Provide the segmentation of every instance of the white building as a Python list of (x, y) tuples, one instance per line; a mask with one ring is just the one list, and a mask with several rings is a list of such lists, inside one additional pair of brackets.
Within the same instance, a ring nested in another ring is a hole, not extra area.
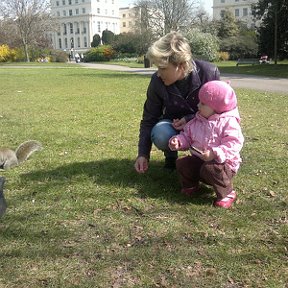
[(248, 27), (252, 27), (255, 26), (255, 22), (253, 19), (251, 5), (256, 3), (259, 1), (257, 0), (213, 0), (213, 19), (216, 20), (220, 20), (225, 10), (227, 9), (231, 11), (237, 20), (240, 20), (246, 22)]
[(118, 0), (51, 0), (51, 15), (56, 18), (59, 24), (59, 28), (58, 31), (51, 34), (53, 45), (55, 49), (81, 53), (88, 50), (95, 34), (102, 36), (102, 32), (107, 29), (115, 34), (120, 34), (120, 25)]

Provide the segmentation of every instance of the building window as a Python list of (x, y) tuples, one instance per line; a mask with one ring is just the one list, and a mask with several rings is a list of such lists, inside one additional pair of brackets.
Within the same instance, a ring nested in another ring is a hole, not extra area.
[(221, 0), (221, 3), (225, 3), (225, 0)]
[(84, 47), (87, 48), (88, 46), (87, 41), (87, 37), (84, 37)]
[(66, 37), (64, 40), (65, 49), (69, 48), (68, 47), (68, 42)]
[(78, 37), (77, 40), (77, 47), (79, 48), (81, 46), (80, 43), (80, 37)]
[(248, 16), (248, 8), (243, 8), (243, 16)]
[(101, 28), (100, 21), (98, 21), (97, 23), (97, 27), (99, 34), (101, 32)]
[(78, 7), (75, 11), (76, 15), (79, 15), (79, 10)]
[(125, 29), (126, 25), (126, 22), (123, 22), (122, 24), (122, 28), (123, 26)]
[(62, 49), (62, 42), (60, 37), (58, 40), (58, 42), (59, 48)]
[(97, 13), (100, 14), (100, 8), (97, 8)]
[(66, 14), (66, 10), (63, 10), (63, 15), (65, 18)]
[(65, 23), (63, 26), (64, 33), (63, 31), (64, 36), (65, 35), (67, 35), (67, 25)]
[(70, 34), (73, 34), (73, 23), (70, 23)]
[(239, 17), (239, 9), (235, 9), (235, 17)]
[(86, 13), (86, 9), (84, 8), (82, 8), (82, 14), (85, 14)]
[(126, 18), (126, 14), (122, 14), (122, 18)]
[(56, 6), (59, 6), (59, 1), (56, 1)]
[(70, 41), (71, 48), (74, 48), (74, 38), (71, 38)]
[(223, 18), (225, 14), (225, 10), (221, 10), (220, 12), (220, 16)]
[(71, 8), (69, 11), (69, 16), (72, 16), (73, 15), (72, 10)]
[(77, 22), (73, 25), (75, 25), (75, 34), (79, 34), (80, 32), (79, 23)]
[(65, 0), (62, 0), (62, 5), (66, 5)]
[(75, 4), (78, 4), (78, 0), (75, 0)]
[(72, 0), (68, 0), (68, 4), (71, 5), (72, 5)]

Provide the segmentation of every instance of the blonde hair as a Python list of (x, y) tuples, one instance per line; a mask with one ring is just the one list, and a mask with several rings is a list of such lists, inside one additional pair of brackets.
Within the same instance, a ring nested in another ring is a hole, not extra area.
[(172, 31), (159, 39), (149, 48), (146, 56), (158, 67), (166, 67), (170, 63), (175, 65), (184, 64), (184, 70), (186, 75), (191, 72), (193, 68), (192, 63), (192, 55), (190, 46), (186, 38), (182, 34), (178, 32)]

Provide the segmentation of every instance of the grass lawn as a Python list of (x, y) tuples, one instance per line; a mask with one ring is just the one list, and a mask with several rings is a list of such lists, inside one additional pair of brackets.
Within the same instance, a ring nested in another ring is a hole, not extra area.
[(41, 65), (29, 68), (0, 68), (0, 101), (1, 145), (13, 148), (25, 140), (34, 139), (41, 141), (45, 149), (35, 154), (21, 166), (0, 173), (6, 177), (5, 193), (9, 209), (0, 220), (0, 287), (82, 287), (220, 287), (288, 287), (288, 199), (287, 195), (288, 125), (288, 98), (285, 94), (263, 93), (241, 89), (236, 90), (242, 119), (242, 124), (246, 142), (242, 153), (243, 163), (234, 183), (239, 195), (237, 202), (231, 210), (217, 209), (212, 206), (214, 195), (210, 187), (202, 187), (205, 192), (200, 198), (188, 198), (180, 195), (177, 174), (164, 171), (162, 153), (153, 148), (149, 172), (144, 175), (137, 175), (133, 168), (137, 147), (139, 125), (149, 76), (87, 69), (75, 66), (41, 69)]
[[(288, 61), (281, 61), (276, 65), (272, 64), (252, 65), (251, 64), (236, 66), (236, 61), (227, 61), (223, 62), (219, 62), (213, 63), (218, 66), (221, 73), (255, 75), (273, 77), (288, 78)], [(132, 62), (116, 61), (112, 61), (108, 62), (105, 62), (105, 64), (113, 64), (131, 67), (132, 68), (143, 68), (144, 64), (137, 63), (133, 61)]]

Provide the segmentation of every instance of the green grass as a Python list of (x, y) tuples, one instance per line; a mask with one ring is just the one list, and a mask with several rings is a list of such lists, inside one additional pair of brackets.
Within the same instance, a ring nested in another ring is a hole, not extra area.
[[(254, 75), (272, 77), (288, 78), (288, 61), (279, 61), (277, 65), (271, 64), (263, 65), (265, 64), (259, 65), (249, 65), (251, 64), (236, 66), (236, 61), (226, 61), (224, 62), (219, 62), (213, 63), (218, 66), (221, 73), (238, 74)], [(113, 64), (131, 67), (132, 68), (137, 68), (144, 67), (144, 64), (133, 62), (109, 61), (111, 62), (105, 62), (105, 64)]]
[(242, 74), (250, 75), (254, 75), (272, 77), (288, 78), (288, 64), (284, 62), (276, 65), (274, 64), (270, 64), (248, 65), (250, 64), (237, 66), (236, 65), (234, 61), (234, 65), (230, 65), (230, 63), (227, 63), (223, 62), (221, 63), (216, 63), (218, 66), (221, 73)]
[(8, 207), (6, 215), (0, 219), (0, 287), (161, 287), (287, 287), (288, 277), (288, 251), (287, 178), (288, 140), (287, 95), (253, 91), (237, 89), (245, 141), (242, 166), (234, 182), (239, 195), (236, 205), (230, 210), (215, 209), (212, 205), (214, 194), (210, 187), (203, 187), (205, 193), (202, 197), (189, 199), (179, 194), (178, 174), (164, 171), (162, 153), (153, 148), (149, 172), (144, 175), (137, 175), (133, 168), (134, 160), (137, 153), (138, 130), (149, 77), (125, 73), (93, 70), (73, 66), (61, 69), (13, 68), (0, 68), (0, 115), (2, 139), (1, 146), (16, 147), (19, 143), (29, 139), (35, 139), (43, 142), (44, 150), (35, 154), (21, 166), (1, 173), (7, 180), (5, 191)]

